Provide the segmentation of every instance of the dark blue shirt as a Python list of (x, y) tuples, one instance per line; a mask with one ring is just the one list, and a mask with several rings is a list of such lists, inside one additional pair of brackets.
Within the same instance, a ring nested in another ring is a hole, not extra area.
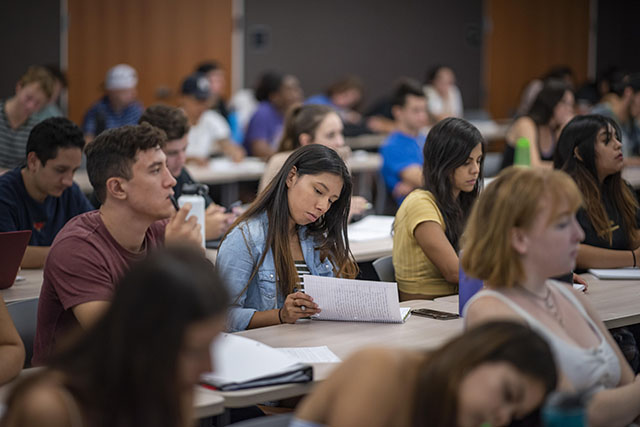
[(126, 106), (122, 111), (118, 112), (114, 111), (111, 106), (108, 97), (104, 96), (89, 109), (84, 118), (83, 122), (82, 129), (85, 134), (91, 134), (95, 136), (99, 135), (102, 131), (127, 125), (136, 125), (138, 122), (143, 112), (142, 105), (138, 102), (134, 102)]
[(56, 235), (68, 220), (77, 215), (94, 209), (79, 188), (75, 183), (64, 191), (60, 197), (47, 196), (43, 203), (37, 202), (28, 194), (23, 182), (20, 166), (0, 176), (0, 232), (24, 230), (32, 230), (29, 246), (50, 246)]
[[(401, 180), (400, 173), (409, 166), (417, 165), (422, 167), (424, 162), (423, 155), (423, 149), (425, 138), (423, 135), (413, 137), (398, 131), (395, 131), (390, 134), (379, 150), (383, 158), (383, 164), (381, 172), (388, 190), (391, 192)], [(399, 206), (404, 198), (404, 197), (396, 200)]]

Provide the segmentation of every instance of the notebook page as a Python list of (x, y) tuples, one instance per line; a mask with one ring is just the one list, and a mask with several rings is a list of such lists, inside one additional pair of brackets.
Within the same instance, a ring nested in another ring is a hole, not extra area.
[(304, 280), (305, 292), (313, 298), (315, 302), (323, 311), (314, 317), (320, 320), (365, 321), (374, 322), (389, 322), (402, 323), (403, 319), (400, 311), (397, 288), (397, 284), (393, 282), (383, 282), (346, 279), (305, 275)]
[(342, 361), (326, 346), (318, 346), (316, 347), (299, 347), (277, 348), (275, 349), (287, 354), (297, 360), (298, 362), (310, 364), (315, 363), (338, 363)]

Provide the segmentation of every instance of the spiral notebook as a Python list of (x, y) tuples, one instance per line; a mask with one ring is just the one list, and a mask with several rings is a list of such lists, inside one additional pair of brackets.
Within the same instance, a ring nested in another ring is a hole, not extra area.
[(403, 323), (409, 316), (410, 308), (400, 307), (399, 302), (397, 286), (396, 282), (385, 282), (335, 278), (306, 275), (303, 276), (305, 293), (311, 296), (322, 311), (312, 318), (319, 320), (329, 320), (388, 323)]

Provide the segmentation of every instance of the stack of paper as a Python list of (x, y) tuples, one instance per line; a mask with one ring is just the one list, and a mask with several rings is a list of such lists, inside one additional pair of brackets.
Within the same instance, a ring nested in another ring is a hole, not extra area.
[(223, 334), (212, 343), (212, 353), (214, 372), (203, 374), (201, 378), (202, 382), (215, 387), (220, 390), (227, 391), (287, 383), (309, 382), (314, 378), (311, 365), (300, 363), (294, 357), (257, 341), (233, 334)]
[(311, 296), (322, 311), (313, 317), (319, 320), (331, 320), (394, 323), (403, 323), (409, 316), (410, 308), (400, 308), (396, 282), (384, 282), (344, 279), (306, 275), (303, 276), (305, 293)]
[(629, 268), (607, 269), (590, 269), (587, 271), (600, 279), (640, 279), (640, 268), (635, 268), (627, 267)]
[(348, 237), (350, 242), (363, 242), (391, 237), (392, 225), (394, 220), (394, 216), (388, 216), (370, 215), (357, 222), (348, 226)]

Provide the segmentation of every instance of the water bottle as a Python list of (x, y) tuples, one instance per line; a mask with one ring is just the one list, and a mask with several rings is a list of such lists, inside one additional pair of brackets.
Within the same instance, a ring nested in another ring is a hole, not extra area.
[(195, 184), (197, 185), (189, 184), (185, 184), (183, 187), (182, 194), (177, 200), (180, 207), (189, 202), (192, 206), (187, 218), (188, 219), (192, 216), (196, 216), (198, 224), (201, 226), (202, 247), (206, 247), (205, 236), (205, 208), (206, 202), (202, 192), (208, 192), (208, 187), (205, 185)]
[(542, 410), (543, 427), (587, 427), (587, 421), (586, 400), (584, 394), (561, 391), (557, 391), (550, 394)]
[(524, 137), (520, 137), (516, 142), (515, 152), (514, 157), (514, 165), (521, 166), (530, 166), (531, 163), (530, 158), (530, 143), (528, 139)]

